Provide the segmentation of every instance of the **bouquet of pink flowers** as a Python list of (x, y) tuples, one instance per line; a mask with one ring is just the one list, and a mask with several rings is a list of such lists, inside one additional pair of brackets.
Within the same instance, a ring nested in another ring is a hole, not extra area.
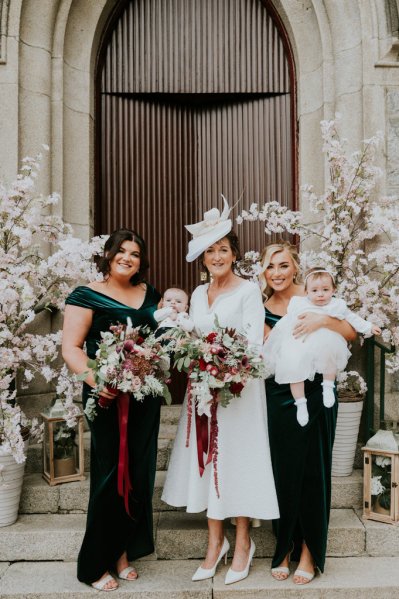
[[(197, 444), (201, 445), (198, 449), (200, 475), (202, 475), (206, 465), (213, 461), (214, 469), (215, 487), (219, 497), (217, 471), (218, 437), (217, 414), (217, 408), (219, 404), (226, 408), (232, 399), (238, 397), (249, 380), (255, 378), (265, 378), (265, 367), (263, 358), (259, 350), (250, 346), (245, 336), (232, 329), (221, 327), (215, 318), (215, 329), (206, 335), (198, 337), (177, 333), (173, 348), (175, 359), (175, 365), (179, 371), (183, 370), (188, 373), (187, 402), (188, 413), (186, 446), (189, 446), (192, 416), (192, 404), (194, 403), (195, 409), (197, 432)], [(210, 417), (210, 438), (207, 442), (208, 422)], [(207, 462), (203, 464), (203, 454), (207, 454)]]
[[(92, 370), (96, 384), (93, 390), (93, 397), (105, 389), (114, 395), (114, 399), (108, 399), (100, 396), (98, 405), (103, 408), (109, 407), (116, 397), (121, 394), (130, 394), (138, 401), (143, 401), (146, 396), (163, 396), (167, 403), (171, 403), (170, 393), (166, 383), (170, 380), (170, 359), (167, 348), (163, 347), (153, 334), (146, 329), (132, 328), (130, 318), (127, 325), (118, 324), (110, 327), (109, 331), (101, 333), (102, 340), (99, 344), (95, 359), (88, 359), (87, 366)], [(94, 397), (88, 400), (85, 410), (87, 417), (92, 420), (96, 414)]]

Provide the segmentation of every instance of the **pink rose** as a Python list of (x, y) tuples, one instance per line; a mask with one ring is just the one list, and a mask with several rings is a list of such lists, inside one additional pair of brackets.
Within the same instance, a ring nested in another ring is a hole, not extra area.
[(132, 392), (138, 391), (140, 389), (141, 385), (141, 381), (139, 377), (135, 376), (131, 379), (131, 386)]

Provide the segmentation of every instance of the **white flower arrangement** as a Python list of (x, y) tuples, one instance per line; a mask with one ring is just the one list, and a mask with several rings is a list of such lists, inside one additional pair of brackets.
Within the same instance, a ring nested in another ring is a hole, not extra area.
[(381, 475), (377, 476), (373, 476), (371, 480), (371, 495), (376, 496), (380, 495), (381, 494), (386, 490), (384, 486), (382, 485), (381, 480)]
[(371, 495), (377, 498), (379, 504), (385, 509), (389, 510), (391, 506), (391, 457), (377, 455), (373, 457), (371, 485)]
[(367, 391), (367, 385), (365, 381), (361, 375), (356, 371), (343, 371), (337, 374), (337, 391), (349, 391), (357, 394), (361, 396), (365, 395)]
[[(364, 141), (361, 150), (347, 156), (346, 141), (339, 138), (335, 121), (322, 121), (321, 129), (324, 142), (323, 151), (326, 155), (330, 178), (326, 191), (318, 196), (309, 184), (302, 188), (304, 204), (308, 206), (314, 215), (314, 222), (307, 223), (303, 214), (289, 210), (275, 202), (269, 202), (260, 207), (253, 203), (248, 211), (243, 211), (237, 219), (237, 223), (256, 220), (263, 222), (267, 234), (288, 232), (299, 236), (302, 241), (311, 239), (317, 243), (319, 249), (301, 252), (301, 264), (304, 269), (317, 265), (328, 268), (335, 277), (337, 285), (337, 295), (345, 300), (350, 308), (383, 329), (383, 340), (399, 348), (399, 205), (396, 199), (391, 197), (381, 197), (375, 202), (378, 181), (383, 171), (375, 165), (376, 154), (381, 141), (378, 135)], [(393, 372), (399, 370), (399, 350), (387, 360), (388, 371)]]
[(255, 251), (249, 251), (244, 254), (244, 258), (239, 261), (235, 262), (235, 273), (239, 276), (243, 277), (257, 283), (261, 270), (260, 257), (260, 253)]
[[(79, 280), (94, 280), (99, 276), (92, 261), (93, 255), (98, 253), (104, 242), (104, 238), (95, 238), (88, 244), (72, 236), (72, 228), (59, 217), (51, 214), (52, 208), (59, 200), (57, 193), (46, 196), (35, 193), (35, 182), (39, 174), (42, 155), (38, 154), (35, 158), (27, 157), (22, 162), (22, 168), (15, 181), (10, 184), (0, 182), (0, 437), (0, 445), (8, 450), (19, 463), (25, 460), (21, 428), (26, 422), (13, 390), (18, 373), (20, 385), (25, 386), (38, 374), (48, 382), (54, 382), (57, 395), (64, 403), (68, 426), (75, 426), (75, 416), (80, 412), (73, 400), (78, 388), (65, 367), (60, 368), (55, 365), (62, 333), (35, 334), (31, 332), (30, 326), (42, 310), (62, 309), (67, 295)], [(40, 427), (33, 421), (32, 431), (40, 434)]]

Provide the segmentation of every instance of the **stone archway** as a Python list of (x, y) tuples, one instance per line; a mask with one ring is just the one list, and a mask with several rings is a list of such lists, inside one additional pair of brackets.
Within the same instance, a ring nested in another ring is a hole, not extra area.
[[(63, 215), (83, 238), (92, 232), (94, 184), (93, 169), (94, 68), (99, 42), (106, 22), (118, 0), (45, 0), (39, 12), (35, 0), (20, 0), (19, 45), (19, 113), (14, 117), (15, 128), (18, 122), (18, 156), (36, 151), (42, 142), (50, 142), (52, 149), (45, 171), (45, 190), (55, 189), (63, 195)], [(364, 122), (364, 96), (373, 110), (373, 124), (378, 121), (380, 130), (385, 128), (384, 116), (378, 108), (384, 95), (382, 89), (371, 91), (363, 81), (364, 61), (363, 55), (364, 35), (377, 36), (381, 47), (375, 50), (375, 60), (384, 56), (384, 50), (390, 42), (388, 38), (386, 11), (374, 10), (370, 2), (354, 2), (336, 3), (325, 0), (321, 3), (310, 0), (272, 0), (289, 36), (297, 68), (297, 111), (298, 125), (299, 183), (311, 182), (322, 187), (324, 180), (324, 164), (320, 149), (319, 121), (324, 118), (331, 118), (338, 109), (343, 113), (342, 131), (357, 145), (370, 121)]]

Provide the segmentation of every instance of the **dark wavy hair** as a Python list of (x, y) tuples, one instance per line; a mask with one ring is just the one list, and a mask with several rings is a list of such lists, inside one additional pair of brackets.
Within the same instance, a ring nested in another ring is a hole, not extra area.
[[(239, 240), (237, 234), (232, 230), (223, 237), (223, 238), (215, 242), (217, 244), (223, 239), (227, 239), (229, 243), (231, 249), (236, 261), (240, 261), (242, 257), (239, 244)], [(200, 264), (207, 270), (203, 263), (205, 251), (203, 253), (200, 257)], [(234, 262), (232, 265), (232, 270), (234, 267)]]
[(229, 242), (232, 252), (235, 257), (236, 260), (239, 261), (242, 259), (239, 243), (239, 240), (237, 234), (233, 231), (235, 230), (231, 230), (225, 237)]
[(98, 260), (97, 265), (98, 270), (107, 278), (110, 274), (110, 266), (111, 262), (118, 252), (121, 246), (124, 241), (131, 241), (136, 243), (140, 249), (140, 264), (139, 271), (132, 276), (130, 280), (132, 285), (137, 285), (145, 280), (145, 274), (149, 267), (146, 244), (143, 238), (133, 230), (121, 228), (112, 232), (105, 244), (103, 256)]

